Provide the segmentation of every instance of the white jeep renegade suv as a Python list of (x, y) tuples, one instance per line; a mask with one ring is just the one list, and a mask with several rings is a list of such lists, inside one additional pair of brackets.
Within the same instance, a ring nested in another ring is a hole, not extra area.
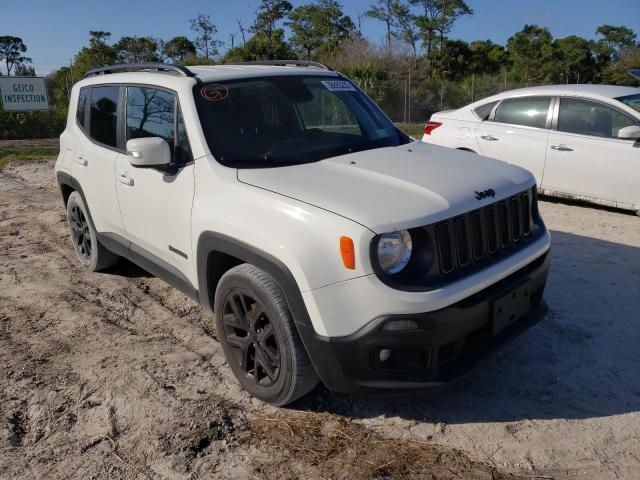
[(214, 312), (216, 330), (231, 369), (246, 391), (265, 401), (284, 406), (310, 391), (320, 380), (332, 391), (407, 391), (437, 386), (467, 371), (476, 361), (540, 320), (546, 311), (542, 296), (548, 271), (550, 238), (538, 212), (535, 179), (524, 169), (464, 152), (410, 141), (363, 92), (342, 75), (313, 62), (274, 61), (248, 64), (186, 68), (162, 64), (121, 65), (94, 70), (73, 87), (67, 124), (55, 172), (66, 207), (71, 236), (81, 264), (91, 270), (102, 270), (124, 256), (189, 295)]

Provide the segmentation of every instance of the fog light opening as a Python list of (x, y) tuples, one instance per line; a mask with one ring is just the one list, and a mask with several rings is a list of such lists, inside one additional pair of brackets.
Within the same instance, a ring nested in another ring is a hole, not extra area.
[(379, 356), (380, 362), (386, 362), (391, 356), (391, 350), (389, 349), (381, 349), (379, 352)]

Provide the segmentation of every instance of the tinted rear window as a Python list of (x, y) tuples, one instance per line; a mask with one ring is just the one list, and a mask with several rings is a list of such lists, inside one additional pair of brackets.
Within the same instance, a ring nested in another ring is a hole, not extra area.
[(490, 102), (479, 106), (474, 109), (474, 111), (478, 117), (479, 117), (483, 120), (486, 120), (489, 116), (494, 106), (496, 105), (497, 101), (493, 101), (495, 102)]
[(119, 91), (119, 86), (104, 86), (102, 87), (93, 87), (91, 90), (90, 115), (90, 136), (96, 141), (108, 146), (117, 147), (117, 110)]

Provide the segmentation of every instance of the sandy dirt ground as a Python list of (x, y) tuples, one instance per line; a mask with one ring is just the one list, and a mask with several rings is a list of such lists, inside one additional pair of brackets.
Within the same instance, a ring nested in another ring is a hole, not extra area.
[(542, 213), (553, 235), (552, 270), (545, 295), (551, 309), (548, 318), (505, 349), (480, 364), (471, 374), (446, 390), (402, 397), (362, 397), (331, 394), (321, 386), (289, 409), (276, 409), (255, 401), (239, 389), (225, 363), (207, 313), (177, 291), (125, 261), (106, 273), (94, 274), (80, 269), (71, 245), (50, 161), (8, 167), (0, 177), (0, 478), (482, 478), (524, 478), (639, 479), (640, 473), (640, 217), (561, 203), (541, 202)]

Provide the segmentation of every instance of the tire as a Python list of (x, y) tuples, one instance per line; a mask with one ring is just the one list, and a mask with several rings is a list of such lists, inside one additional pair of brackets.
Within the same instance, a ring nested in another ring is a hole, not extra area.
[(227, 271), (220, 280), (215, 295), (214, 307), (216, 330), (226, 358), (237, 380), (251, 395), (265, 402), (279, 406), (291, 403), (309, 392), (317, 385), (319, 380), (298, 334), (282, 290), (275, 280), (267, 273), (249, 264), (242, 264)]
[(91, 271), (99, 271), (114, 265), (118, 261), (119, 257), (104, 247), (99, 241), (95, 230), (92, 223), (89, 219), (88, 210), (80, 194), (74, 191), (70, 195), (67, 201), (67, 220), (73, 245), (79, 260), (83, 267)]

